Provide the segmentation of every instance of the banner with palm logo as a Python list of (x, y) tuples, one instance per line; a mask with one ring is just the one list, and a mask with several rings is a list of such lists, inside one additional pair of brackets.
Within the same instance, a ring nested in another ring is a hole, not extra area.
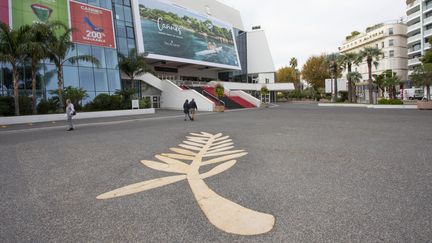
[(23, 25), (27, 24), (31, 24), (35, 22), (45, 22), (54, 20), (63, 22), (67, 26), (69, 26), (68, 15), (68, 0), (12, 0), (12, 22), (13, 28), (17, 28)]

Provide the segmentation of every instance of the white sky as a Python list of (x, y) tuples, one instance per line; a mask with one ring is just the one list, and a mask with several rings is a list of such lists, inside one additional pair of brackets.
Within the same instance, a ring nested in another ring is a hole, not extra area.
[(265, 30), (276, 68), (288, 65), (290, 57), (297, 57), (300, 67), (304, 64), (308, 57), (325, 53), (336, 52), (346, 36), (355, 30), (362, 32), (369, 26), (388, 21), (397, 20), (402, 17), (406, 18), (405, 11), (406, 7), (405, 0), (265, 0), (261, 1), (243, 0), (218, 0), (239, 10), (241, 14), (246, 30), (250, 30), (251, 26), (260, 25)]

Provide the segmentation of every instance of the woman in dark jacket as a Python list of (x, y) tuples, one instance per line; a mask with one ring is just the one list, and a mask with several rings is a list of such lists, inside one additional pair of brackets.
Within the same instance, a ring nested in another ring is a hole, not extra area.
[(190, 109), (188, 100), (186, 99), (185, 103), (183, 104), (184, 114), (185, 112), (185, 117), (184, 121), (187, 121), (188, 116), (191, 121), (191, 118), (189, 113), (189, 109)]

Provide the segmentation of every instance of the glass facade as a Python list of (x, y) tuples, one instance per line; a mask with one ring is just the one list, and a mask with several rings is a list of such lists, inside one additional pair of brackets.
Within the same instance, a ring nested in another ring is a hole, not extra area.
[[(102, 93), (111, 94), (122, 88), (120, 73), (118, 67), (118, 52), (127, 55), (131, 49), (135, 48), (135, 35), (132, 14), (131, 4), (130, 0), (77, 0), (80, 2), (103, 8), (108, 9), (113, 11), (114, 25), (117, 44), (117, 49), (86, 45), (76, 44), (74, 49), (69, 52), (68, 57), (78, 55), (91, 55), (99, 59), (100, 65), (96, 66), (90, 62), (80, 61), (77, 63), (65, 62), (63, 69), (64, 79), (63, 83), (64, 87), (72, 86), (75, 87), (80, 87), (86, 90), (89, 97), (83, 102), (84, 104), (92, 100), (97, 95)], [(57, 71), (55, 65), (47, 59), (40, 64), (37, 77), (37, 88), (38, 100), (43, 99), (50, 98), (57, 89)], [(0, 95), (5, 96), (13, 95), (12, 76), (12, 72), (9, 64), (4, 63), (0, 63)], [(19, 87), (20, 95), (28, 96), (31, 95), (31, 71), (28, 63), (24, 68), (20, 68), (20, 76)]]

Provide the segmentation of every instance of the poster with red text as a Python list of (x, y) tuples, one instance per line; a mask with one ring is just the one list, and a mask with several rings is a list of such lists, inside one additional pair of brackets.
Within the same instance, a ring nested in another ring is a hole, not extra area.
[(0, 22), (7, 23), (5, 24), (9, 25), (9, 1), (7, 0), (4, 0), (0, 1)]
[(92, 45), (106, 47), (111, 48), (115, 48), (115, 43), (113, 22), (112, 11), (77, 2), (70, 1), (70, 9), (71, 27), (76, 30), (72, 34), (72, 41), (76, 43)]

